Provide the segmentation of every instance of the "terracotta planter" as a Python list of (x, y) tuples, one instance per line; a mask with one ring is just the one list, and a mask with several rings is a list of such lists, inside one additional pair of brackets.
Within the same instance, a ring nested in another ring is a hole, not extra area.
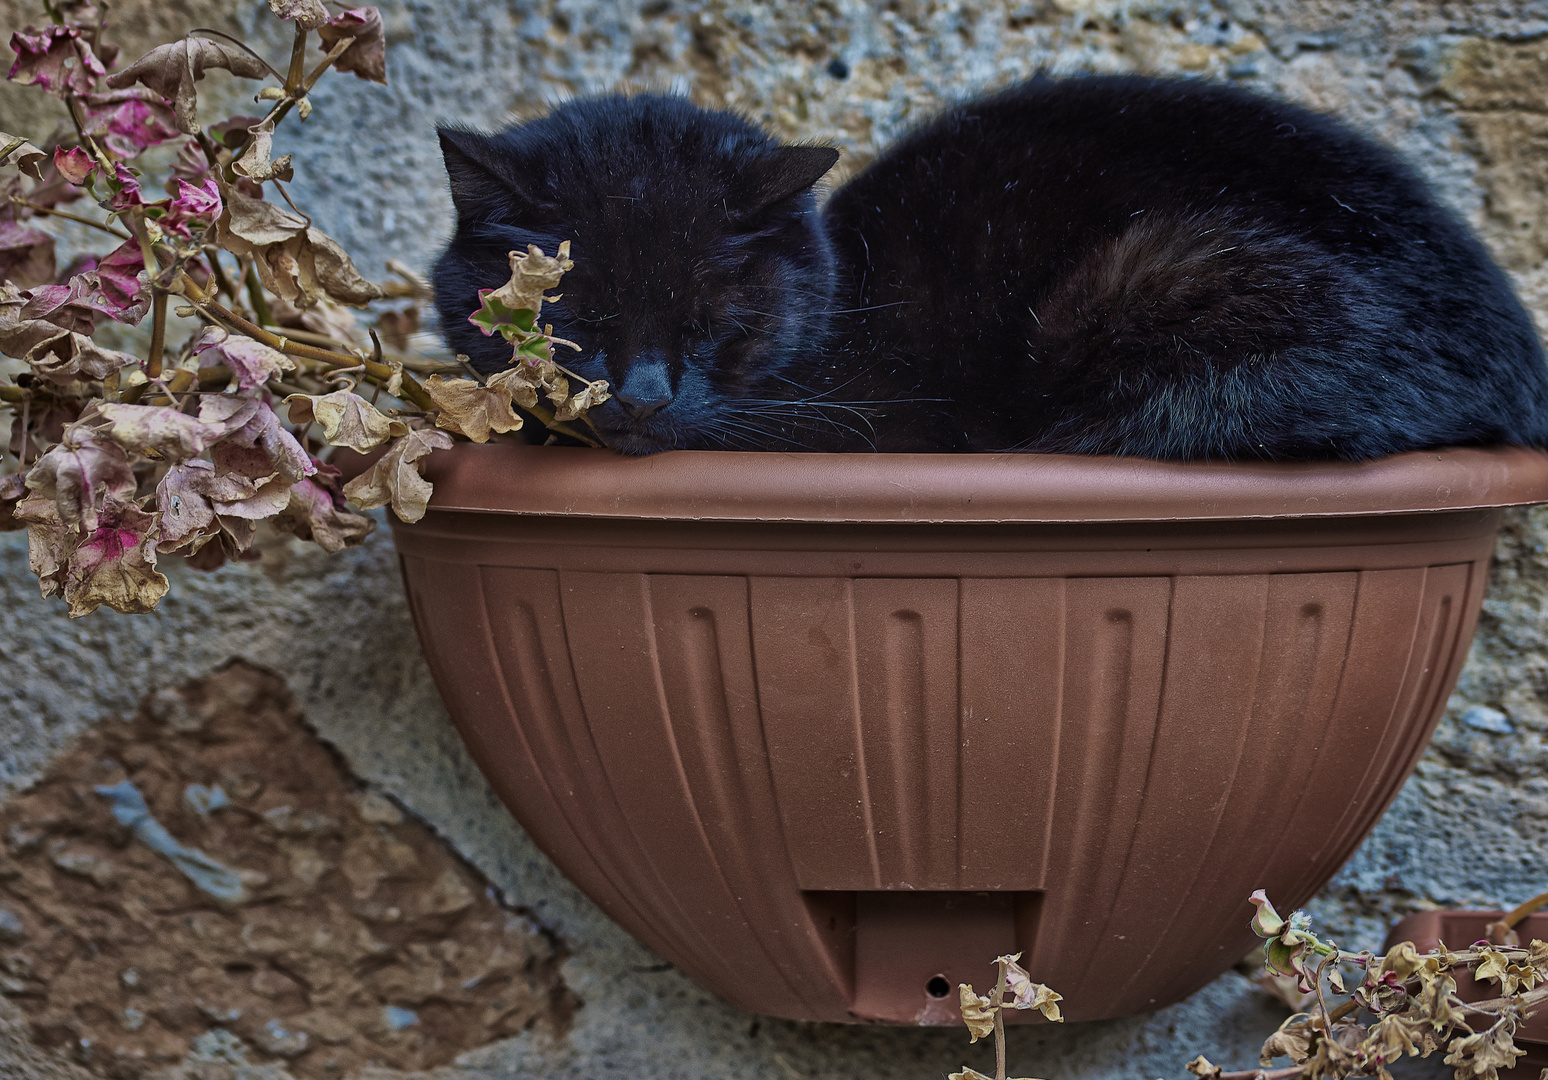
[[(1383, 946), (1384, 953), (1399, 942), (1410, 941), (1421, 951), (1431, 951), (1443, 943), (1453, 949), (1460, 949), (1487, 938), (1487, 925), (1502, 919), (1505, 913), (1501, 911), (1448, 910), (1420, 912), (1407, 916), (1394, 926)], [(1548, 1063), (1548, 1012), (1541, 1010), (1523, 1020), (1514, 1037), (1516, 1047), (1527, 1052), (1512, 1069), (1499, 1069), (1500, 1080), (1536, 1080)], [(1497, 982), (1478, 983), (1466, 972), (1457, 972), (1457, 994), (1465, 1001), (1478, 1001), (1499, 997), (1500, 988)], [(1524, 945), (1534, 939), (1548, 940), (1548, 912), (1529, 915), (1514, 927)]]
[(956, 1023), (955, 982), (986, 980), (994, 955), (1020, 950), (1034, 977), (1062, 991), (1070, 1019), (1113, 1017), (1162, 1007), (1201, 987), (1250, 948), (1248, 893), (1261, 886), (1287, 911), (1319, 890), (1373, 826), (1414, 764), (1453, 685), (1474, 628), (1502, 506), (1548, 500), (1548, 457), (1518, 449), (1415, 454), (1364, 465), (1191, 465), (1070, 457), (678, 453), (630, 460), (595, 451), (488, 444), (433, 457), (434, 509), (419, 525), (394, 527), (419, 633), (447, 707), (492, 785), (537, 843), (613, 918), (704, 986), (748, 1011), (809, 1020)]

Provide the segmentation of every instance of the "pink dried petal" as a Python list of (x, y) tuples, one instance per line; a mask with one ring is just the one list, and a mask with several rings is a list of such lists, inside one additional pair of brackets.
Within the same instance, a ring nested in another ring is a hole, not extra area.
[(318, 28), (318, 33), (324, 47), (330, 49), (340, 40), (353, 39), (352, 43), (334, 62), (335, 69), (344, 72), (352, 72), (360, 78), (386, 84), (385, 51), (385, 37), (380, 11), (375, 6), (345, 10)]
[(83, 94), (93, 90), (97, 79), (107, 71), (76, 27), (50, 26), (40, 30), (32, 28), (13, 33), (10, 44), (17, 57), (7, 75), (8, 80), (24, 85), (34, 85), (62, 97), (70, 93)]
[(150, 297), (146, 282), (142, 280), (144, 265), (143, 257), (137, 243), (131, 239), (103, 258), (94, 273), (97, 286), (96, 291), (103, 301), (103, 310), (116, 320), (134, 325), (141, 321), (149, 307)]
[(133, 158), (147, 148), (180, 136), (172, 109), (161, 95), (145, 87), (131, 87), (82, 96), (79, 101), (83, 117), (83, 130), (120, 157)]
[(114, 169), (115, 173), (116, 189), (107, 204), (111, 209), (121, 211), (145, 205), (138, 177), (122, 163), (115, 163)]
[(80, 147), (65, 148), (59, 146), (54, 153), (54, 163), (59, 172), (70, 184), (83, 185), (96, 167), (96, 163), (86, 151)]

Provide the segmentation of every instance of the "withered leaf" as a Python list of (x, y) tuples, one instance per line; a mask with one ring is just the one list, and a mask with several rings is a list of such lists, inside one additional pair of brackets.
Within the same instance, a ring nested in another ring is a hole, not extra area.
[(556, 256), (547, 256), (536, 244), (529, 244), (526, 253), (513, 251), (508, 254), (512, 278), (504, 285), (490, 293), (489, 297), (513, 310), (527, 310), (539, 315), (542, 302), (560, 299), (543, 296), (546, 290), (557, 287), (563, 274), (574, 268), (574, 263), (569, 259), (570, 241), (559, 243)]
[(383, 296), (381, 289), (361, 276), (344, 250), (321, 230), (309, 226), (306, 220), (231, 187), (221, 189), (227, 205), (216, 225), (219, 243), (237, 255), (255, 255), (254, 265), (264, 286), (283, 300), (299, 308), (307, 308), (326, 297), (345, 304), (361, 306)]
[(55, 241), (49, 234), (14, 221), (0, 220), (0, 281), (9, 281), (25, 289), (51, 282), (55, 275)]
[(603, 404), (612, 397), (608, 382), (604, 380), (591, 381), (578, 393), (571, 395), (555, 408), (555, 418), (561, 421), (570, 421), (578, 418), (590, 408)]
[(28, 301), (12, 283), (0, 284), (0, 353), (19, 359), (25, 358), (36, 346), (57, 336), (61, 329), (56, 323), (27, 317), (21, 313)]
[(1454, 1066), (1456, 1080), (1497, 1080), (1499, 1069), (1515, 1067), (1516, 1059), (1526, 1054), (1513, 1043), (1514, 1024), (1505, 1018), (1484, 1031), (1466, 1036), (1459, 1036), (1451, 1041), (1444, 1063)]
[(234, 335), (219, 327), (205, 327), (193, 348), (194, 356), (209, 353), (215, 358), (223, 361), (233, 374), (242, 390), (252, 390), (262, 386), (280, 373), (294, 371), (297, 366), (293, 360), (280, 351), (244, 335)]
[(202, 491), (214, 475), (214, 465), (199, 458), (170, 466), (157, 488), (157, 507), (161, 514), (159, 550), (165, 552), (177, 550), (214, 522), (214, 508)]
[(12, 35), (10, 44), (17, 57), (7, 75), (7, 80), (23, 85), (33, 85), (61, 97), (71, 94), (82, 94), (92, 90), (96, 79), (105, 73), (105, 68), (77, 27), (53, 25), (39, 30), (29, 27)]
[(239, 77), (263, 79), (271, 75), (267, 65), (254, 56), (234, 45), (215, 40), (189, 36), (179, 41), (154, 48), (128, 67), (108, 77), (107, 85), (118, 90), (138, 82), (172, 102), (176, 124), (186, 134), (197, 135), (200, 131), (197, 115), (197, 96), (194, 84), (211, 68), (224, 69)]
[(292, 155), (287, 154), (277, 159), (271, 159), (274, 128), (273, 120), (267, 120), (261, 124), (248, 129), (252, 136), (248, 146), (242, 155), (232, 166), (233, 171), (258, 183), (276, 179), (289, 182), (293, 177)]
[(1285, 1021), (1277, 1031), (1266, 1040), (1261, 1049), (1259, 1060), (1260, 1066), (1269, 1067), (1277, 1057), (1288, 1057), (1294, 1064), (1301, 1064), (1308, 1059), (1312, 1032), (1302, 1017), (1292, 1016)]
[(99, 140), (109, 150), (123, 158), (133, 158), (147, 148), (178, 137), (179, 133), (174, 112), (162, 96), (149, 88), (136, 86), (100, 93), (86, 94), (78, 99), (83, 121), (83, 133)]
[(1484, 947), (1481, 951), (1483, 956), (1474, 973), (1475, 978), (1499, 981), (1501, 995), (1512, 995), (1519, 989), (1532, 989), (1540, 979), (1538, 972), (1528, 963), (1520, 964), (1510, 961), (1504, 954), (1493, 948)]
[(959, 1002), (961, 1015), (970, 1032), (970, 1043), (993, 1034), (995, 1011), (989, 997), (976, 994), (971, 984), (959, 984)]
[(471, 379), (461, 378), (446, 379), (439, 375), (433, 375), (422, 384), (437, 408), (436, 425), (479, 443), (487, 442), (492, 432), (506, 432), (518, 430), (523, 426), (523, 419), (513, 411), (511, 390), (503, 385), (483, 385)]
[(285, 510), (271, 520), (275, 527), (288, 531), (304, 540), (311, 540), (330, 553), (361, 543), (375, 529), (375, 523), (371, 518), (356, 514), (336, 502), (332, 492), (310, 479), (304, 479), (291, 486), (289, 504)]
[[(244, 424), (214, 444), (210, 452), (218, 474), (235, 473), (254, 481), (266, 480), (277, 473), (291, 482), (316, 472), (316, 465), (292, 435), (283, 428), (277, 415), (265, 403), (253, 402), (256, 407)], [(201, 406), (201, 420), (206, 418)]]
[(285, 20), (293, 20), (307, 30), (315, 30), (329, 20), (327, 10), (319, 0), (269, 0), (269, 6), (274, 15)]
[(85, 532), (93, 532), (98, 528), (101, 509), (111, 501), (124, 501), (133, 497), (136, 485), (129, 461), (121, 448), (110, 442), (98, 441), (89, 430), (76, 426), (66, 431), (64, 440), (50, 448), (33, 466), (27, 476), (27, 487), (36, 495), (54, 502), (63, 525)]
[(49, 155), (25, 139), (0, 131), (0, 167), (9, 164), (41, 181), (43, 164), (49, 160)]
[(1063, 997), (1044, 985), (1032, 981), (1028, 972), (1019, 963), (1019, 953), (998, 958), (997, 962), (1005, 965), (1007, 990), (1011, 991), (1013, 1007), (1019, 1010), (1039, 1009), (1045, 1018), (1054, 1022), (1063, 1022), (1057, 1003)]
[(99, 527), (81, 540), (71, 553), (66, 570), (63, 590), (70, 618), (82, 617), (103, 604), (125, 614), (147, 613), (153, 609), (168, 589), (168, 580), (156, 570), (156, 517), (141, 511), (130, 502), (116, 502), (105, 508)]
[(340, 303), (359, 307), (385, 295), (380, 287), (364, 278), (358, 271), (343, 248), (319, 229), (308, 228), (306, 235), (317, 281), (327, 296)]
[(1204, 1080), (1211, 1080), (1220, 1076), (1223, 1071), (1220, 1066), (1215, 1065), (1202, 1055), (1199, 1055), (1185, 1066), (1188, 1072)]
[(362, 453), (382, 444), (390, 438), (406, 434), (408, 429), (405, 423), (387, 418), (369, 402), (350, 391), (342, 389), (323, 396), (291, 395), (286, 398), (290, 421), (295, 424), (317, 423), (321, 428), (325, 439), (330, 445), (343, 446)]
[(61, 590), (70, 552), (79, 535), (78, 531), (65, 523), (60, 516), (54, 498), (33, 492), (21, 499), (13, 511), (15, 520), (24, 524), (28, 532), (30, 569), (38, 579), (41, 596), (47, 599)]
[(364, 7), (344, 11), (317, 29), (323, 46), (331, 50), (338, 41), (349, 39), (351, 43), (335, 61), (333, 66), (340, 71), (354, 73), (360, 78), (386, 85), (385, 37), (381, 15), (377, 7)]
[(42, 341), (29, 351), (25, 358), (35, 373), (50, 381), (61, 384), (76, 380), (102, 380), (130, 365), (138, 363), (138, 358), (129, 354), (103, 348), (88, 336), (68, 331), (58, 331), (55, 337)]
[(198, 455), (226, 433), (222, 426), (205, 422), (167, 406), (148, 406), (123, 403), (101, 402), (82, 417), (82, 423), (90, 423), (97, 434), (134, 453), (146, 453), (160, 458), (180, 460)]
[(281, 243), (303, 235), (309, 226), (306, 219), (262, 199), (252, 197), (236, 188), (222, 185), (220, 191), (224, 204), (223, 212), (217, 221), (219, 243), (238, 255), (247, 255), (267, 246)]
[(389, 504), (400, 519), (410, 523), (420, 520), (426, 512), (433, 487), (421, 474), (422, 459), (435, 449), (449, 449), (453, 444), (452, 439), (444, 432), (432, 429), (412, 431), (395, 441), (386, 453), (367, 471), (348, 483), (344, 489), (344, 495), (363, 509), (369, 509)]

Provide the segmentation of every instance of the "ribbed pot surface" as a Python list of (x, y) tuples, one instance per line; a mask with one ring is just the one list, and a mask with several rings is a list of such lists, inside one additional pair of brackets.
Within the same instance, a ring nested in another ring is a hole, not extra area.
[(418, 525), (393, 527), (420, 636), (448, 710), (490, 783), (541, 848), (614, 919), (705, 987), (752, 1012), (805, 1020), (957, 1023), (955, 983), (990, 981), (994, 955), (1020, 951), (1033, 977), (1063, 993), (1065, 1016), (1080, 1021), (1154, 1010), (1194, 992), (1251, 948), (1249, 892), (1264, 887), (1283, 911), (1312, 897), (1364, 839), (1413, 767), (1455, 682), (1476, 622), (1502, 506), (1548, 500), (1548, 457), (1524, 450), (1450, 450), (1361, 465), (1175, 465), (1093, 458), (682, 453), (632, 460), (590, 451), (489, 444), (436, 456), (434, 510)]

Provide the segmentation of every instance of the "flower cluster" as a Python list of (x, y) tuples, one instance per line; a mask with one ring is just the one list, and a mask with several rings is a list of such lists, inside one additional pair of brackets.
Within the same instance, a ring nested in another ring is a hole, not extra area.
[[(513, 343), (512, 367), (485, 382), (465, 362), (422, 355), (412, 344), (429, 287), (405, 267), (388, 264), (397, 280), (379, 284), (361, 274), (346, 251), (297, 207), (285, 185), (296, 172), (292, 154), (275, 154), (275, 132), (288, 115), (312, 115), (311, 89), (329, 70), (386, 83), (385, 36), (377, 8), (329, 9), (319, 0), (268, 0), (272, 14), (294, 26), (289, 68), (280, 72), (245, 44), (210, 31), (194, 31), (123, 66), (106, 36), (106, 11), (91, 0), (65, 0), (46, 8), (52, 24), (14, 32), (9, 80), (61, 98), (74, 129), (39, 143), (0, 131), (0, 357), (0, 408), (10, 413), (10, 439), (0, 471), (0, 528), (27, 528), (31, 561), (45, 596), (62, 595), (74, 617), (106, 605), (122, 612), (150, 611), (168, 589), (157, 556), (179, 555), (200, 569), (248, 556), (262, 523), (334, 551), (363, 540), (375, 523), (356, 511), (389, 505), (407, 522), (424, 515), (432, 487), (423, 475), (426, 456), (460, 436), (480, 442), (523, 426), (519, 408), (561, 433), (596, 446), (596, 440), (567, 424), (607, 397), (606, 383), (585, 383), (572, 394), (569, 372), (554, 361), (552, 328), (538, 326), (544, 295), (569, 268), (568, 251), (512, 253), (512, 280), (483, 294), (474, 324)], [(213, 68), (253, 82), (268, 112), (209, 123), (199, 113), (198, 82)], [(59, 264), (55, 237), (42, 226), (62, 219), (94, 229), (106, 250)], [(335, 447), (379, 457), (347, 484), (333, 457)], [(174, 345), (170, 314), (198, 320), (198, 329)], [(161, 144), (176, 144), (176, 154), (143, 155)], [(359, 323), (357, 309), (371, 310), (373, 325)], [(103, 343), (143, 342), (128, 352)], [(171, 161), (161, 176), (148, 161)]]

